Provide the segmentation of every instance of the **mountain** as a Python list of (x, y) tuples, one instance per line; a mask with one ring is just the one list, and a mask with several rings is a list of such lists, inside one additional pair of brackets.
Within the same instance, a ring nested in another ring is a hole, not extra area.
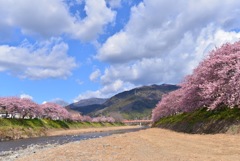
[(164, 85), (156, 85), (146, 86), (135, 88), (131, 90), (120, 93), (114, 96), (109, 99), (102, 105), (106, 106), (103, 109), (93, 113), (90, 114), (95, 115), (110, 115), (114, 113), (119, 113), (126, 119), (139, 119), (148, 118), (151, 116), (151, 112), (152, 110), (161, 99), (163, 94), (169, 93), (170, 92), (179, 88), (178, 86), (174, 85), (162, 84)]
[(125, 119), (137, 119), (150, 118), (152, 110), (161, 99), (163, 94), (165, 94), (175, 90), (179, 88), (179, 86), (166, 84), (161, 84), (163, 85), (158, 85), (144, 86), (132, 89), (132, 90), (122, 92), (108, 99), (103, 103), (90, 103), (91, 101), (90, 100), (88, 105), (83, 106), (82, 105), (81, 101), (76, 104), (81, 106), (77, 106), (73, 104), (73, 105), (69, 107), (74, 110), (76, 110), (82, 113), (83, 114), (87, 114), (91, 116), (97, 116), (102, 115), (106, 116), (121, 117)]
[(75, 103), (68, 105), (67, 108), (73, 110), (77, 111), (83, 114), (84, 115), (86, 115), (90, 113), (95, 111), (100, 110), (105, 107), (102, 105), (105, 101), (106, 102), (107, 99), (101, 98), (90, 98), (88, 99), (83, 99)]
[(73, 103), (74, 106), (78, 106), (79, 107), (92, 105), (97, 104), (104, 104), (102, 103), (106, 102), (107, 99), (101, 98), (91, 98), (87, 99), (83, 99), (75, 103)]

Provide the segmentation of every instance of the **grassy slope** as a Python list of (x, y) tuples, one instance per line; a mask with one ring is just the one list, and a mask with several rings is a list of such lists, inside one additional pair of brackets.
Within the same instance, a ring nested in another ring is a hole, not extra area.
[(190, 113), (184, 113), (176, 115), (163, 118), (162, 118), (152, 126), (156, 127), (160, 127), (169, 129), (180, 132), (193, 133), (223, 133), (227, 132), (236, 133), (240, 133), (240, 109), (238, 108), (228, 109), (230, 108), (224, 108), (212, 111), (208, 111), (204, 108)]
[(30, 120), (24, 119), (2, 119), (1, 117), (0, 122), (0, 140), (13, 139), (27, 138), (31, 137), (42, 136), (46, 135), (47, 130), (50, 129), (67, 129), (80, 128), (99, 127), (118, 126), (123, 125), (120, 123), (113, 123), (115, 124), (107, 123), (99, 123), (79, 122), (62, 121), (58, 120), (54, 121), (55, 120), (41, 119), (34, 119)]

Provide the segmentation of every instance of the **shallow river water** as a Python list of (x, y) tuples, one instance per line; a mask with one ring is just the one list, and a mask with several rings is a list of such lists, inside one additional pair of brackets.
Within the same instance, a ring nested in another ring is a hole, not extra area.
[(102, 137), (109, 136), (115, 134), (125, 133), (137, 131), (147, 128), (145, 127), (141, 127), (137, 128), (129, 129), (116, 130), (104, 132), (99, 132), (87, 133), (75, 135), (54, 136), (32, 138), (15, 140), (8, 141), (4, 141), (0, 142), (0, 154), (6, 151), (15, 151), (19, 150), (24, 149), (30, 146), (38, 145), (42, 146), (50, 144), (62, 144), (76, 141), (85, 140), (89, 139)]

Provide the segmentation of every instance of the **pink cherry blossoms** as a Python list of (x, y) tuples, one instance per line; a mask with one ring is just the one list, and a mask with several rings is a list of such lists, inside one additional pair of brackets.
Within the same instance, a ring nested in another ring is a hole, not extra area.
[(22, 116), (22, 118), (25, 118), (27, 116), (31, 118), (41, 114), (41, 108), (40, 110), (39, 105), (30, 100), (25, 98), (11, 97), (3, 97), (1, 98), (0, 99), (0, 108), (1, 106), (3, 110), (6, 114), (10, 114), (13, 117), (18, 114)]
[(40, 105), (43, 111), (42, 116), (45, 118), (47, 118), (55, 120), (61, 119), (59, 120), (65, 120), (69, 118), (69, 113), (66, 109), (59, 105), (55, 103), (52, 103), (48, 102), (46, 103), (45, 103), (41, 105)]
[(40, 105), (36, 103), (29, 99), (16, 97), (0, 97), (0, 113), (4, 113), (6, 117), (16, 118), (20, 118), (24, 119), (26, 118), (30, 119), (35, 118), (45, 118), (55, 120), (66, 120), (80, 122), (107, 122), (112, 123), (116, 121), (111, 117), (102, 117), (92, 118), (89, 116), (83, 116), (79, 113), (75, 112), (70, 112), (65, 108), (55, 103), (48, 102)]
[(236, 107), (240, 108), (240, 55), (240, 41), (233, 44), (226, 44), (221, 47), (216, 49), (209, 53), (208, 57), (200, 63), (198, 67), (194, 70), (192, 74), (186, 77), (182, 83), (180, 84), (181, 88), (166, 95), (162, 99), (152, 111), (152, 118), (154, 122), (158, 121), (162, 117), (173, 115), (177, 113), (186, 112), (190, 112), (195, 110), (199, 108), (207, 107), (209, 110), (213, 110), (223, 105), (231, 108)]

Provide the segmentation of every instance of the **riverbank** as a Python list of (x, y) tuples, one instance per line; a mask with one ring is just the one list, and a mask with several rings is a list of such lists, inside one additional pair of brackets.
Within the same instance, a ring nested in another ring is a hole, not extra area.
[(173, 130), (174, 131), (187, 133), (196, 134), (210, 134), (227, 133), (236, 134), (240, 133), (240, 109), (238, 108), (230, 108), (224, 107), (226, 108), (221, 108), (213, 110), (207, 110), (207, 108), (200, 109), (195, 111), (186, 113), (182, 113), (175, 115), (161, 118), (161, 119), (153, 124), (154, 127), (156, 127)]
[(3, 160), (14, 160), (18, 157), (24, 155), (30, 154), (44, 148), (44, 149), (49, 148), (68, 143), (73, 142), (84, 140), (87, 140), (95, 138), (104, 137), (116, 134), (121, 134), (136, 131), (138, 131), (146, 128), (147, 127), (135, 126), (122, 126), (120, 127), (115, 127), (95, 128), (81, 129), (58, 131), (51, 131), (53, 132), (51, 136), (47, 137), (41, 137), (25, 139), (15, 140), (0, 142), (0, 161)]
[(43, 136), (49, 136), (54, 135), (54, 131), (60, 135), (63, 135), (59, 132), (62, 131), (70, 130), (77, 131), (77, 129), (97, 128), (106, 127), (113, 127), (124, 126), (124, 124), (122, 123), (101, 123), (95, 122), (97, 123), (87, 122), (83, 122), (63, 121), (59, 120), (39, 119), (5, 119), (1, 118), (0, 121), (0, 141), (7, 140), (12, 140), (28, 138)]
[(19, 161), (29, 161), (38, 160), (40, 161), (57, 160), (63, 161), (68, 160), (75, 160), (98, 161), (102, 160), (107, 161), (113, 160), (126, 161), (130, 160), (133, 161), (150, 161), (173, 160), (228, 160), (230, 161), (239, 160), (240, 156), (240, 135), (219, 134), (209, 135), (204, 135), (194, 134), (196, 135), (175, 132), (157, 128), (153, 128), (124, 134), (118, 134), (106, 137), (70, 143), (63, 145), (55, 146), (44, 149), (34, 149), (31, 151), (27, 150), (21, 154), (23, 155), (15, 159)]

